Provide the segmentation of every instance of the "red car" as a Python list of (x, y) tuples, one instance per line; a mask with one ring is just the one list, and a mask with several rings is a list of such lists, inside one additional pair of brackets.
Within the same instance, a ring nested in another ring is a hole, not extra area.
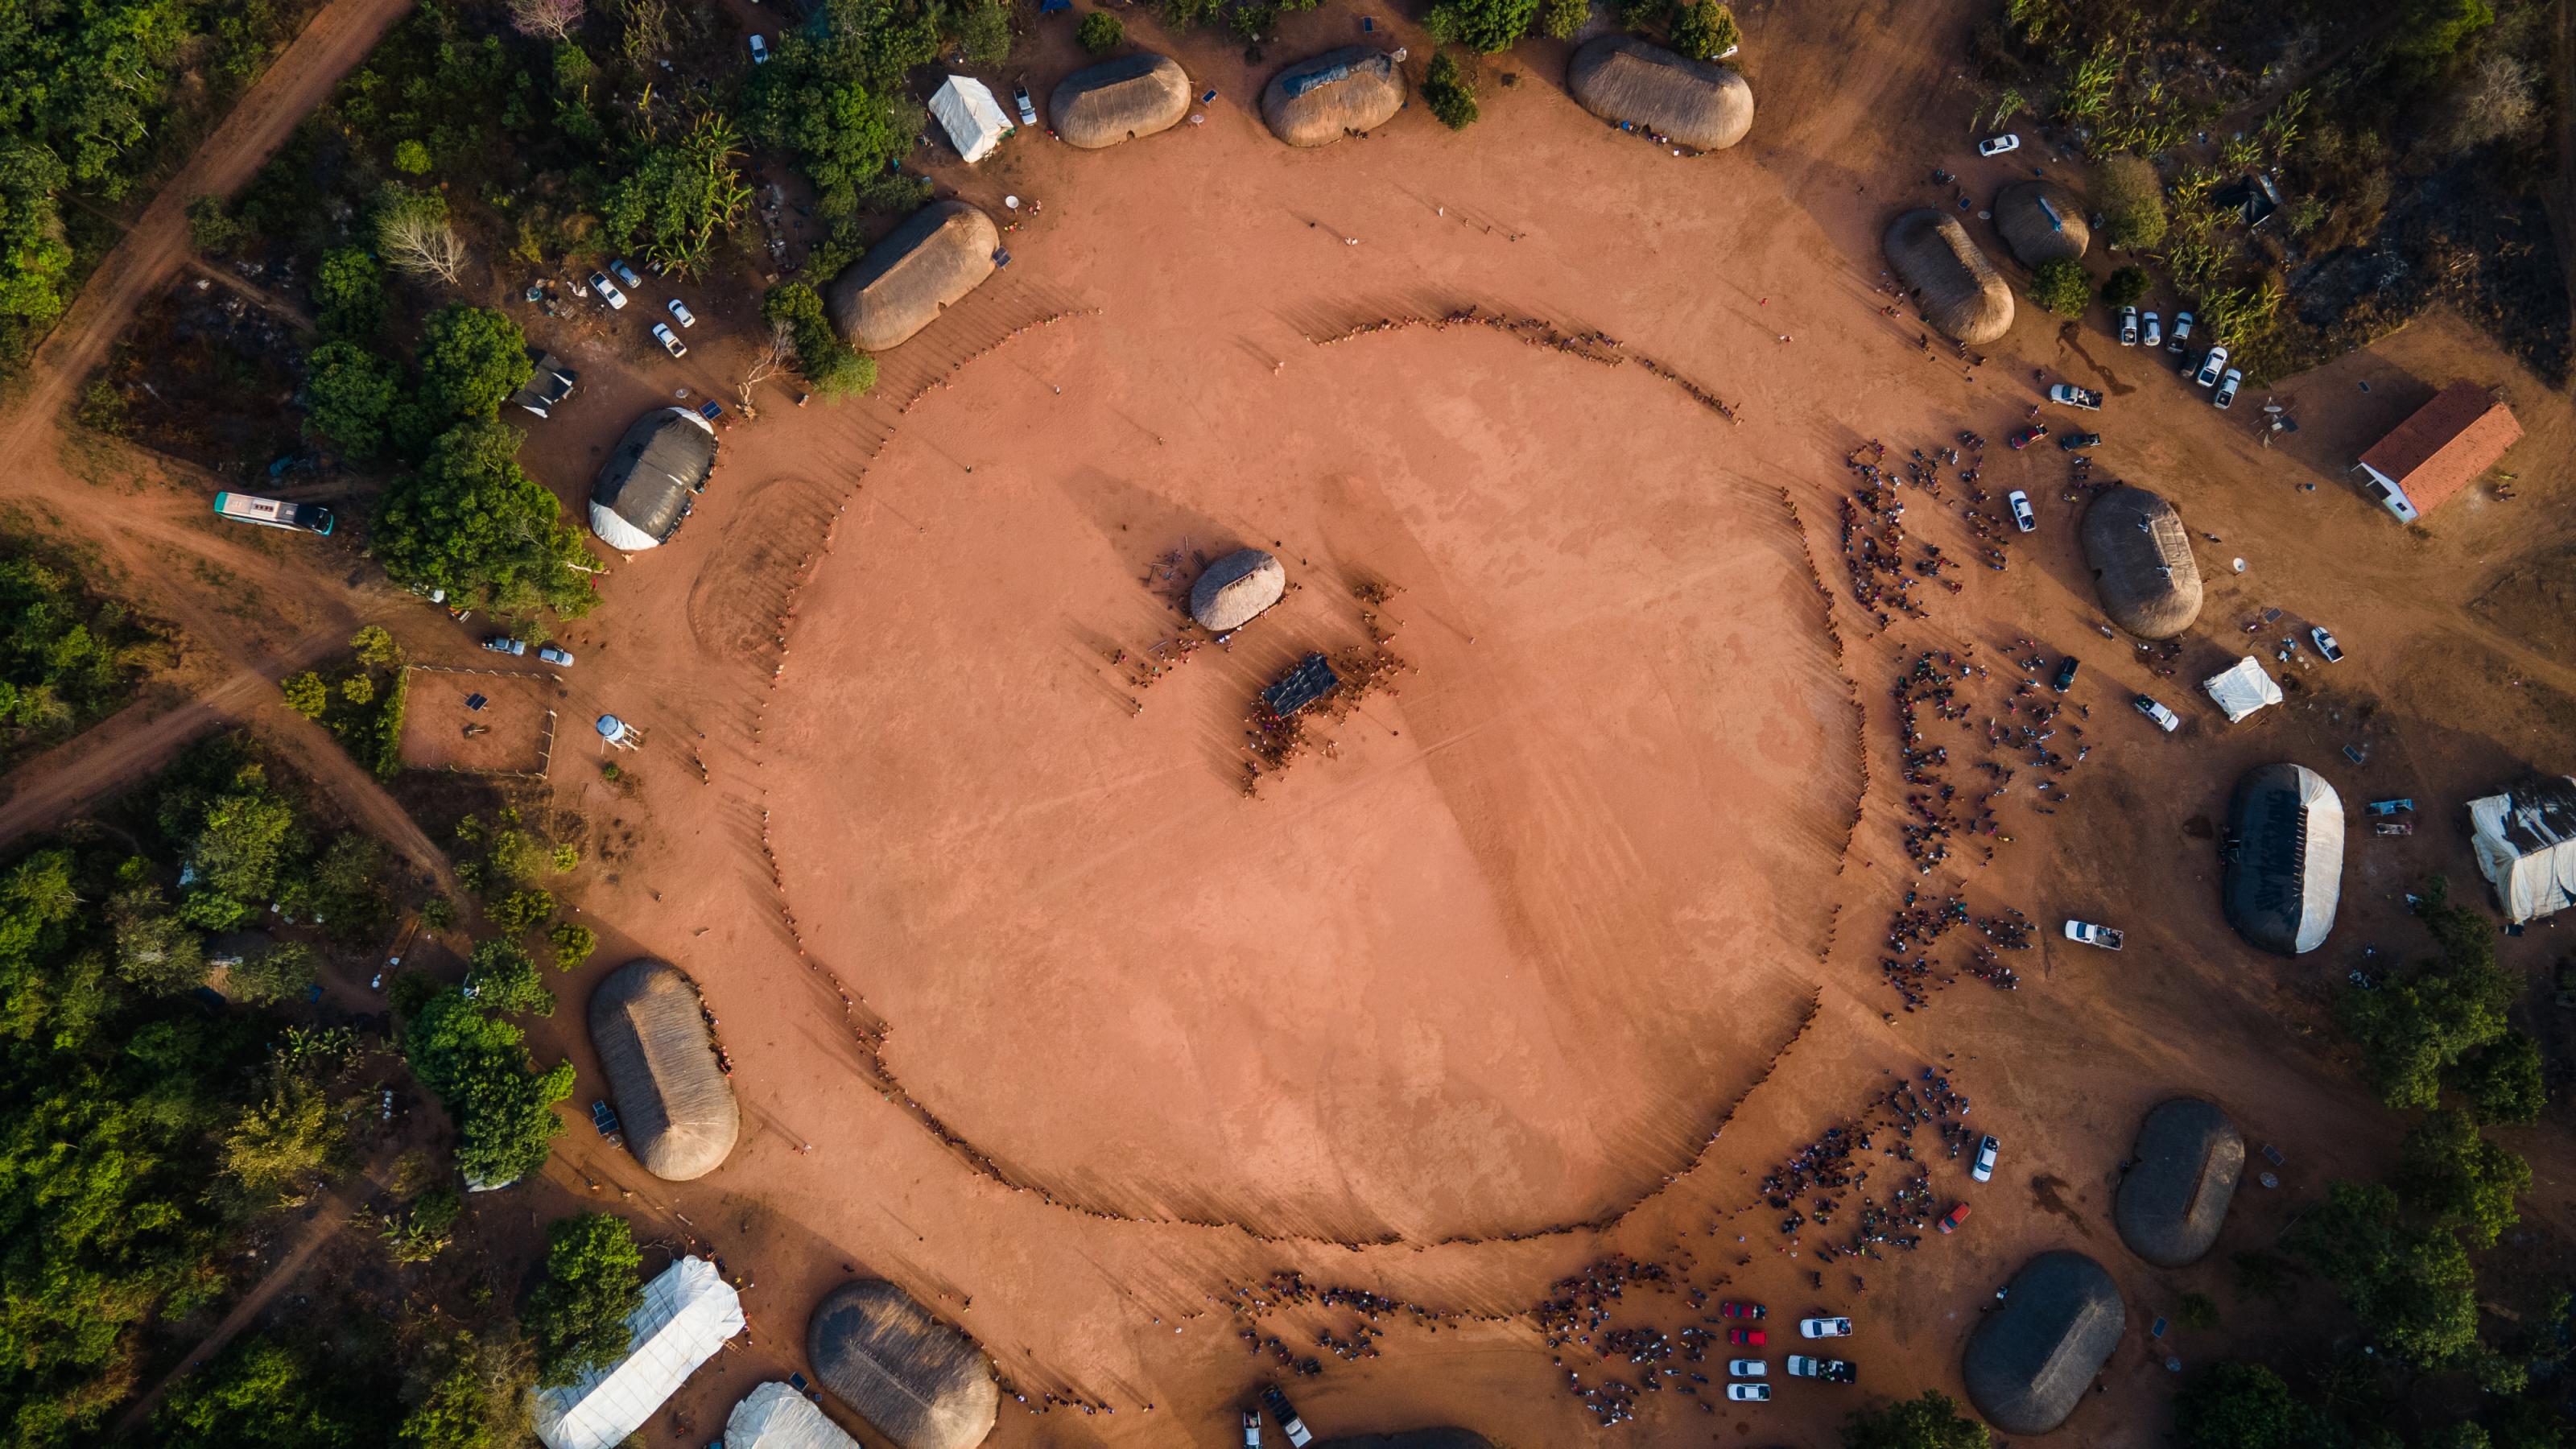
[(1940, 1220), (1939, 1227), (1944, 1234), (1953, 1232), (1969, 1216), (1970, 1206), (1963, 1201), (1954, 1206), (1952, 1210)]
[(1721, 1315), (1728, 1318), (1761, 1319), (1767, 1317), (1767, 1308), (1764, 1304), (1735, 1300), (1726, 1300), (1721, 1303)]
[(1727, 1337), (1730, 1344), (1738, 1346), (1759, 1347), (1766, 1345), (1767, 1336), (1764, 1330), (1757, 1328), (1734, 1327), (1727, 1330)]
[(2008, 436), (2008, 443), (2015, 450), (2025, 449), (2031, 442), (2048, 435), (2049, 429), (2043, 424), (2035, 424)]

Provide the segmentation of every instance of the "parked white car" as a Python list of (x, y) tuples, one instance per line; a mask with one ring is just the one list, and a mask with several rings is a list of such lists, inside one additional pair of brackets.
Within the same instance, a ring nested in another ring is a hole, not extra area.
[(2116, 952), (2123, 948), (2123, 934), (2119, 930), (2080, 920), (2068, 919), (2062, 929), (2068, 939)]
[(2242, 381), (2241, 370), (2230, 368), (2225, 373), (2212, 399), (2214, 407), (2223, 410), (2230, 408)]
[(2173, 329), (2167, 341), (2168, 351), (2175, 354), (2182, 353), (2191, 334), (2195, 315), (2186, 309), (2176, 313)]
[(666, 303), (667, 310), (679, 323), (682, 328), (693, 327), (695, 322), (694, 315), (679, 298), (671, 298)]
[(2206, 355), (2195, 377), (2196, 385), (2203, 387), (2211, 387), (2219, 380), (2227, 364), (2229, 353), (2225, 345), (2213, 346)]
[(770, 58), (770, 51), (762, 34), (754, 33), (748, 36), (748, 45), (753, 64), (757, 65), (766, 64)]
[(1729, 1360), (1729, 1371), (1735, 1378), (1761, 1378), (1767, 1376), (1768, 1366), (1766, 1360), (1755, 1358), (1738, 1358)]
[(553, 644), (548, 644), (540, 647), (537, 652), (542, 661), (561, 667), (570, 667), (575, 663), (575, 657), (571, 652)]
[(2031, 502), (2026, 492), (2022, 490), (2014, 490), (2007, 494), (2007, 501), (2017, 528), (2020, 532), (2029, 533), (2036, 530), (2035, 516)]
[(2155, 348), (2162, 344), (2162, 328), (2159, 314), (2153, 310), (2143, 313), (2141, 345), (2148, 348)]
[(1762, 1382), (1736, 1382), (1728, 1384), (1727, 1395), (1730, 1401), (1747, 1402), (1767, 1402), (1771, 1396), (1770, 1385)]
[(1999, 1154), (1999, 1140), (1991, 1135), (1985, 1135), (1978, 1146), (1972, 1166), (1972, 1180), (1981, 1183), (1990, 1181), (1996, 1168)]
[(1800, 1331), (1803, 1338), (1813, 1339), (1849, 1337), (1853, 1332), (1852, 1320), (1844, 1317), (1820, 1317), (1803, 1318), (1800, 1323)]
[(2164, 732), (2171, 733), (2179, 729), (2180, 720), (2169, 708), (2148, 696), (2141, 694), (2133, 698), (2133, 707), (2152, 721)]
[(2345, 655), (2334, 635), (2321, 626), (2312, 626), (2309, 631), (2310, 638), (2320, 655), (2329, 663), (2341, 662)]
[(2130, 306), (2122, 308), (2119, 314), (2119, 344), (2125, 347), (2137, 345), (2139, 337), (2139, 316), (2137, 308)]
[(1983, 157), (1993, 157), (2017, 150), (2021, 144), (2018, 135), (2014, 133), (2007, 133), (1989, 138), (1978, 145), (1978, 152)]
[(623, 309), (627, 304), (627, 297), (604, 273), (595, 271), (588, 278), (589, 284), (613, 310)]
[(652, 328), (652, 333), (670, 355), (676, 358), (684, 357), (689, 349), (666, 324), (656, 322)]
[(643, 284), (642, 279), (622, 258), (610, 262), (610, 271), (627, 286), (640, 289)]

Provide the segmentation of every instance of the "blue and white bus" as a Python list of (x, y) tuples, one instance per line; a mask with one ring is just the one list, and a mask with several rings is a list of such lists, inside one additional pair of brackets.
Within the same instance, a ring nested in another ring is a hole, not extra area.
[(213, 503), (216, 515), (230, 520), (327, 536), (333, 532), (334, 518), (330, 509), (317, 505), (291, 503), (258, 496), (219, 491)]

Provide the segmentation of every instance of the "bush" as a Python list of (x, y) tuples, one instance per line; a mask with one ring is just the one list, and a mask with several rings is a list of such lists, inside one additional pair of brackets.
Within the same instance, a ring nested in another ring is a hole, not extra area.
[(873, 387), (877, 373), (875, 360), (849, 347), (832, 328), (820, 296), (811, 285), (801, 282), (786, 282), (770, 288), (763, 298), (763, 319), (788, 330), (796, 360), (796, 368), (812, 389), (828, 400), (864, 394)]
[(1436, 119), (1453, 131), (1462, 130), (1478, 119), (1479, 109), (1474, 89), (1453, 57), (1443, 51), (1434, 57), (1421, 88), (1426, 104)]
[(487, 914), (494, 924), (504, 930), (516, 934), (533, 928), (553, 915), (556, 903), (551, 893), (540, 889), (522, 889), (510, 893), (488, 908)]
[(2068, 319), (2080, 317), (2092, 293), (2090, 281), (2080, 263), (2072, 259), (2058, 258), (2043, 263), (2035, 269), (2029, 289), (2032, 300), (2050, 313)]
[(2463, 1055), (2453, 1076), (2453, 1084), (2469, 1101), (2471, 1112), (2479, 1122), (2525, 1124), (2536, 1123), (2548, 1097), (2538, 1043), (2527, 1034), (2515, 1030), (2492, 1044)]
[(1104, 56), (1120, 47), (1125, 42), (1123, 22), (1117, 17), (1104, 11), (1094, 11), (1084, 16), (1077, 29), (1077, 40), (1086, 52), (1095, 57)]
[(245, 229), (232, 215), (223, 197), (205, 194), (190, 201), (186, 211), (191, 246), (199, 252), (216, 255), (230, 254), (245, 238)]
[(1704, 61), (1713, 60), (1725, 55), (1740, 44), (1740, 31), (1731, 10), (1717, 0), (1692, 0), (1678, 7), (1672, 26), (1673, 46), (1691, 59)]
[(1540, 27), (1549, 37), (1562, 40), (1570, 38), (1588, 19), (1590, 14), (1590, 0), (1542, 0)]
[(1958, 1403), (1937, 1390), (1928, 1390), (1917, 1398), (1850, 1415), (1841, 1434), (1844, 1449), (1991, 1449), (1992, 1437), (1983, 1426), (1961, 1414)]
[(1460, 45), (1480, 53), (1491, 54), (1506, 50), (1527, 32), (1536, 13), (1539, 0), (1436, 0), (1426, 18), (1426, 27), (1436, 42)]
[(2152, 248), (2163, 240), (2168, 225), (2162, 186), (2151, 164), (2140, 156), (2123, 154), (2109, 157), (2096, 170), (2094, 198), (2108, 219), (2107, 236), (2111, 244), (2125, 250)]
[(562, 920), (548, 930), (548, 941), (554, 953), (556, 969), (567, 972), (579, 968), (594, 952), (598, 943), (595, 932), (586, 925)]
[(2177, 1317), (2184, 1327), (2200, 1331), (2214, 1329), (2219, 1325), (2220, 1315), (2216, 1302), (2205, 1293), (2193, 1292), (2184, 1294), (2180, 1302)]
[(434, 166), (428, 147), (418, 140), (404, 140), (395, 145), (392, 155), (393, 163), (397, 170), (415, 176), (427, 174)]
[(2150, 286), (2150, 277), (2143, 268), (2135, 265), (2125, 265), (2113, 271), (2103, 284), (2100, 295), (2105, 304), (2115, 309), (2135, 304), (2144, 297)]
[(318, 720), (330, 704), (330, 688), (318, 673), (308, 670), (286, 678), (280, 685), (285, 702), (290, 709), (306, 718)]

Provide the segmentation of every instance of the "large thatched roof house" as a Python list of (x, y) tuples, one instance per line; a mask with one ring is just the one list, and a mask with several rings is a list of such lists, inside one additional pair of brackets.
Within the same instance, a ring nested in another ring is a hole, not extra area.
[(1319, 147), (1374, 128), (1392, 118), (1403, 107), (1407, 92), (1405, 78), (1392, 55), (1367, 47), (1346, 47), (1289, 65), (1272, 78), (1261, 95), (1261, 109), (1265, 122), (1279, 139), (1294, 147)]
[(2057, 1250), (2034, 1256), (2010, 1280), (2001, 1307), (1984, 1318), (1967, 1343), (1962, 1372), (1971, 1402), (1992, 1425), (2010, 1435), (2043, 1435), (2067, 1420), (2118, 1343), (2125, 1328), (2125, 1305), (2111, 1277), (2094, 1259), (2075, 1251)]
[(1945, 334), (1972, 346), (1991, 342), (2008, 332), (2014, 316), (2014, 302), (2008, 285), (1955, 218), (1925, 207), (1901, 214), (1889, 227), (1882, 243), (1894, 271), (1911, 288), (1918, 289), (1924, 315)]
[(2122, 1179), (2114, 1201), (2114, 1223), (2124, 1243), (2141, 1258), (2159, 1267), (2177, 1270), (2205, 1257), (2219, 1234), (2243, 1169), (2246, 1148), (2238, 1130), (2215, 1104), (2196, 1098), (2173, 1098), (2154, 1107), (2143, 1120), (2135, 1143), (2135, 1160)]
[(603, 980), (589, 1001), (588, 1026), (632, 1153), (647, 1170), (668, 1181), (690, 1181), (719, 1167), (738, 1140), (741, 1115), (730, 1082), (718, 1062), (697, 993), (686, 976), (666, 962), (644, 957), (623, 967)]
[(1073, 72), (1057, 85), (1050, 98), (1049, 114), (1059, 138), (1080, 149), (1099, 149), (1164, 131), (1178, 124), (1189, 111), (1191, 81), (1176, 60), (1154, 52), (1141, 52), (1099, 63)]
[(2187, 532), (2171, 502), (2148, 490), (2124, 484), (2099, 495), (2089, 504), (2081, 526), (2083, 552), (2104, 607), (2115, 624), (2144, 639), (2174, 639), (2192, 625), (2202, 605), (2203, 587)]
[(848, 1283), (824, 1298), (809, 1326), (808, 1358), (821, 1384), (885, 1437), (905, 1449), (970, 1449), (988, 1436), (996, 1421), (999, 1391), (980, 1348), (960, 1331), (938, 1320), (895, 1285), (875, 1278)]
[(1225, 633), (1242, 626), (1278, 602), (1285, 595), (1285, 569), (1267, 552), (1246, 547), (1212, 562), (1193, 584), (1188, 604), (1192, 620), (1213, 633)]
[(2014, 257), (2026, 267), (2035, 268), (2047, 261), (2081, 259), (2089, 246), (2089, 228), (2079, 198), (2065, 186), (2050, 180), (2026, 180), (2003, 187), (1994, 203), (1994, 222)]
[(710, 479), (719, 447), (709, 422), (686, 407), (655, 408), (629, 427), (596, 477), (588, 509), (591, 530), (613, 548), (627, 553), (658, 547), (675, 532), (692, 507), (694, 493)]
[(1592, 113), (1615, 123), (1630, 123), (1696, 149), (1715, 150), (1735, 146), (1749, 131), (1755, 111), (1751, 89), (1739, 73), (1723, 66), (1692, 60), (1670, 50), (1623, 35), (1603, 35), (1578, 48), (1569, 65), (1567, 87), (1574, 99)]
[(2239, 782), (2231, 800), (2222, 902), (2226, 918), (2252, 945), (2291, 957), (2321, 947), (2332, 928), (2339, 900), (2345, 821), (2339, 794), (2317, 773), (2297, 764), (2274, 763), (2251, 770)]
[(830, 284), (828, 306), (835, 327), (852, 347), (871, 352), (888, 350), (911, 338), (993, 273), (1000, 232), (983, 211), (962, 202), (948, 201), (929, 205), (905, 221)]

